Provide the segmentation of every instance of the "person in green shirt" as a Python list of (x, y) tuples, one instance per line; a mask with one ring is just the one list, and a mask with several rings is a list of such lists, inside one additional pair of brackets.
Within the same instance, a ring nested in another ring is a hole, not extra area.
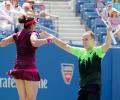
[[(108, 30), (105, 42), (103, 45), (96, 47), (95, 46), (95, 39), (94, 35), (92, 31), (87, 31), (87, 32), (83, 34), (82, 39), (83, 44), (83, 48), (79, 47), (77, 47), (71, 46), (65, 43), (61, 40), (55, 37), (52, 38), (54, 38), (53, 40), (55, 44), (61, 48), (77, 57), (80, 60), (78, 60), (80, 76), (80, 86), (78, 96), (78, 100), (100, 100), (101, 81), (101, 61), (105, 54), (109, 48), (111, 44), (111, 39), (110, 34), (109, 34), (112, 29), (111, 26)], [(45, 34), (48, 35), (50, 34)]]

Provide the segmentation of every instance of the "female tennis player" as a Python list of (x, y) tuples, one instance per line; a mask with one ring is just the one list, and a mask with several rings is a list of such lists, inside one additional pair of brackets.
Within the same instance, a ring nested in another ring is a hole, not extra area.
[(7, 37), (0, 42), (0, 45), (1, 47), (6, 46), (14, 42), (15, 42), (16, 46), (17, 53), (16, 62), (13, 70), (8, 71), (8, 75), (12, 75), (14, 77), (20, 100), (36, 100), (36, 98), (38, 90), (38, 86), (40, 79), (40, 78), (37, 67), (36, 66), (36, 57), (35, 59), (36, 48), (45, 44), (52, 42), (52, 38), (41, 38), (43, 37), (38, 38), (38, 33), (34, 32), (36, 23), (36, 20), (32, 17), (27, 16), (23, 15), (18, 18), (19, 22), (23, 24), (24, 25), (24, 29)]

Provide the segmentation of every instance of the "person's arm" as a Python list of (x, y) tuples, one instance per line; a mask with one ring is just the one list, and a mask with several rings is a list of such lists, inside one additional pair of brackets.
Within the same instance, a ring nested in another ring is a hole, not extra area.
[(43, 34), (48, 37), (51, 36), (49, 37), (53, 37), (53, 42), (58, 46), (68, 52), (71, 53), (70, 49), (71, 51), (71, 46), (59, 39), (53, 36), (53, 35), (46, 32), (43, 33)]
[(109, 19), (108, 18), (108, 12), (107, 8), (104, 8), (102, 12), (101, 13), (101, 17), (105, 20)]
[(49, 37), (52, 37), (53, 39), (53, 43), (54, 43), (59, 47), (69, 53), (77, 57), (77, 58), (81, 57), (82, 54), (83, 56), (84, 49), (80, 47), (76, 47), (68, 45), (68, 44), (61, 40), (57, 38), (51, 34), (50, 34), (46, 32), (44, 32), (45, 35)]
[(32, 46), (37, 47), (41, 46), (45, 44), (53, 42), (53, 38), (52, 37), (44, 38), (40, 37), (40, 39), (38, 38), (36, 34), (33, 33), (30, 38), (30, 39)]
[(112, 40), (110, 35), (110, 31), (112, 31), (112, 27), (109, 27), (108, 31), (107, 29), (107, 34), (105, 42), (102, 46), (102, 50), (105, 52), (107, 52), (107, 51), (109, 48), (111, 44)]
[(0, 20), (1, 19), (7, 20), (10, 24), (13, 24), (13, 22), (11, 18), (11, 17), (6, 14), (7, 15), (1, 14), (0, 16)]
[(13, 36), (12, 35), (7, 37), (6, 38), (1, 40), (0, 43), (0, 47), (3, 47), (8, 45), (14, 42)]
[(4, 17), (6, 18), (6, 21), (7, 19), (10, 24), (14, 24), (14, 23), (11, 17), (9, 16)]
[(30, 39), (32, 46), (37, 47), (41, 46), (45, 44), (47, 44), (47, 40), (45, 39), (38, 39), (37, 35), (36, 34), (32, 34), (30, 38)]
[(71, 53), (71, 46), (59, 39), (55, 37), (54, 38), (54, 43), (61, 48), (70, 53)]

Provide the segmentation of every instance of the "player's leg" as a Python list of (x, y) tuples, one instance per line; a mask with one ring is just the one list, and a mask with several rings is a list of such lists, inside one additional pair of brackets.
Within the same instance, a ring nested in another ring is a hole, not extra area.
[(26, 89), (27, 97), (28, 100), (36, 100), (36, 98), (38, 91), (39, 81), (26, 81), (25, 79), (25, 85)]
[(25, 84), (24, 80), (19, 79), (15, 79), (17, 91), (18, 91), (19, 97), (20, 100), (26, 100), (26, 93)]

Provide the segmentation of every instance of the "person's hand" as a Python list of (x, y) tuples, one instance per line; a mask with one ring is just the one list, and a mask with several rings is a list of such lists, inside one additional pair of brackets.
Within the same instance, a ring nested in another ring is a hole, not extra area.
[(112, 25), (108, 25), (108, 29), (107, 27), (109, 33), (110, 32), (111, 32), (113, 28)]
[(55, 38), (54, 37), (50, 37), (46, 39), (47, 41), (47, 43), (51, 43), (54, 42)]
[(119, 24), (116, 28), (115, 33), (116, 36), (120, 37), (120, 26)]

